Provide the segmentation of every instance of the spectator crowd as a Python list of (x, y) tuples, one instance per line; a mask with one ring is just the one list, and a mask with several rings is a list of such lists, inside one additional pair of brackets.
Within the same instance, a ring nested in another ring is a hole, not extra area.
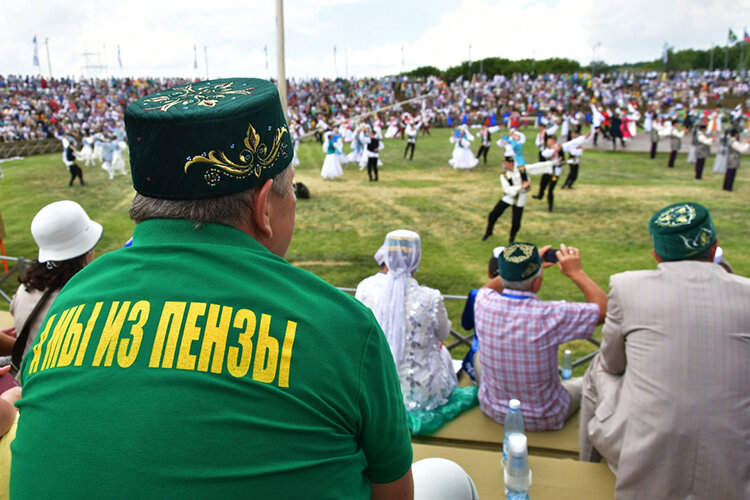
[[(427, 95), (426, 99), (414, 104), (413, 108), (429, 109), (437, 126), (451, 126), (455, 123), (483, 124), (488, 116), (517, 127), (524, 117), (533, 122), (550, 112), (563, 113), (583, 112), (591, 121), (590, 102), (596, 102), (601, 109), (636, 109), (643, 113), (650, 109), (657, 115), (684, 118), (686, 110), (719, 106), (728, 98), (740, 102), (747, 111), (750, 88), (750, 73), (733, 71), (691, 71), (669, 73), (647, 72), (610, 73), (593, 76), (589, 74), (515, 74), (510, 77), (477, 75), (448, 82), (437, 76), (422, 78), (400, 77), (290, 80), (288, 87), (289, 120), (307, 132), (314, 131), (320, 122), (338, 124), (363, 114), (387, 110), (397, 115), (401, 110), (398, 102)], [(144, 95), (191, 82), (181, 78), (118, 78), (100, 79), (48, 78), (38, 76), (0, 75), (0, 141), (34, 140), (67, 136), (116, 135), (115, 131), (123, 128), (123, 113), (128, 104)]]

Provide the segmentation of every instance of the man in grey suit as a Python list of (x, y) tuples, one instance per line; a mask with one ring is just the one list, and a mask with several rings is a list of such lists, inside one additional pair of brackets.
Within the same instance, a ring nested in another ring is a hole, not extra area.
[(750, 299), (750, 279), (730, 274), (712, 261), (717, 247), (716, 231), (707, 208), (695, 203), (683, 202), (666, 207), (652, 216), (649, 227), (658, 265), (656, 270), (635, 271), (612, 275), (601, 349), (585, 374), (580, 433), (580, 460), (597, 461), (603, 456), (617, 477), (615, 495), (618, 499), (750, 498)]

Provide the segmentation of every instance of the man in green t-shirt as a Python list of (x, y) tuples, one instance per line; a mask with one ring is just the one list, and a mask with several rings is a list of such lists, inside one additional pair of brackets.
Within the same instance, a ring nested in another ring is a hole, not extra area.
[(396, 370), (386, 339), (370, 311), (359, 302), (284, 260), (294, 227), (292, 144), (274, 84), (257, 79), (224, 79), (176, 87), (139, 99), (125, 113), (135, 194), (130, 213), (136, 224), (131, 247), (105, 254), (71, 279), (53, 304), (21, 369), (23, 392), (11, 474), (12, 498), (411, 498), (413, 491), (411, 468), (412, 450)]

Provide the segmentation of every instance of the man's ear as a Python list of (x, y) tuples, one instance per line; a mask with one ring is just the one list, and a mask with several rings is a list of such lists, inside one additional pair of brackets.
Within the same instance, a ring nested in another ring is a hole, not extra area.
[(272, 237), (273, 233), (271, 225), (271, 209), (269, 197), (271, 188), (273, 183), (273, 179), (268, 179), (263, 185), (259, 191), (255, 201), (255, 208), (252, 214), (252, 218), (254, 225), (258, 232), (257, 237), (268, 239)]
[(543, 279), (543, 275), (540, 275), (532, 281), (531, 286), (531, 291), (536, 294), (541, 288), (542, 286)]

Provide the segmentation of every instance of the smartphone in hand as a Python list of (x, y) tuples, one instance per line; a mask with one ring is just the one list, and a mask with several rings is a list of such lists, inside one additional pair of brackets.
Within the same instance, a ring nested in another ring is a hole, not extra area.
[(543, 257), (544, 262), (557, 263), (558, 259), (555, 253), (559, 250), (555, 248), (549, 248), (545, 253)]

